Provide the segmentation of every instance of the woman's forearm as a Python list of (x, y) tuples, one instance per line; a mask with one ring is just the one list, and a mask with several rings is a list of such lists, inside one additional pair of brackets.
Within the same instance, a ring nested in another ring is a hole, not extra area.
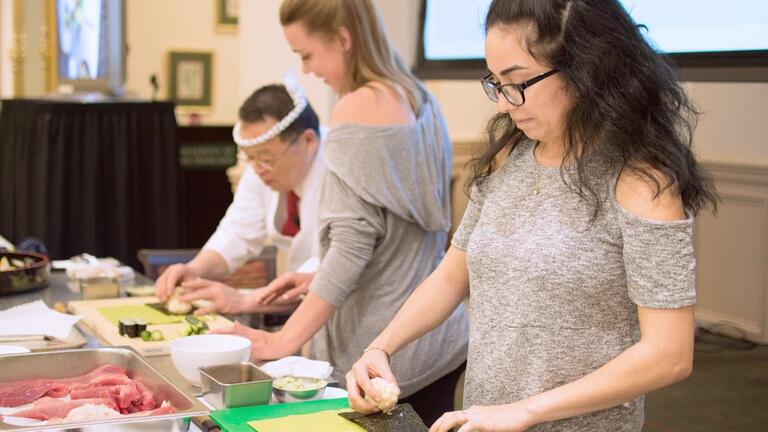
[(310, 292), (291, 316), (282, 328), (275, 334), (276, 342), (279, 346), (278, 350), (283, 356), (292, 354), (298, 351), (304, 343), (310, 340), (315, 333), (327, 322), (334, 313), (336, 308), (318, 296)]
[(666, 317), (652, 318), (658, 322), (665, 322), (669, 325), (656, 325), (655, 334), (646, 337), (600, 368), (578, 380), (532, 397), (522, 402), (536, 424), (575, 416), (613, 407), (685, 378), (689, 375), (692, 367), (694, 325), (692, 307), (684, 309), (652, 312), (668, 315)]
[(414, 340), (427, 333), (436, 327), (448, 318), (468, 294), (468, 277), (465, 252), (455, 248), (451, 247), (437, 269), (419, 285), (381, 334), (372, 342), (369, 346), (382, 349), (391, 355)]

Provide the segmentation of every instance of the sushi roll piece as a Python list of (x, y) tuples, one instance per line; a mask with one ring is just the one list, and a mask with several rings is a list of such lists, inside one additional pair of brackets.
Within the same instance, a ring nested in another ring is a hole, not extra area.
[(143, 331), (147, 330), (147, 323), (145, 320), (141, 319), (136, 319), (134, 320), (136, 327), (137, 336), (140, 336)]
[(119, 321), (118, 327), (119, 333), (121, 336), (125, 336), (132, 337), (130, 336), (129, 335), (129, 330), (127, 329), (134, 327), (136, 322), (132, 319), (126, 318), (121, 318)]

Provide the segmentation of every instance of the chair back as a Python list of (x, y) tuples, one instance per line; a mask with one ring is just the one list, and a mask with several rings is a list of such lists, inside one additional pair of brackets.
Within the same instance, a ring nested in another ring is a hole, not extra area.
[[(264, 247), (259, 256), (247, 262), (230, 274), (223, 282), (228, 285), (237, 288), (256, 288), (264, 286), (276, 277), (276, 261), (277, 249), (271, 245)], [(139, 249), (137, 256), (142, 265), (145, 276), (155, 281), (168, 266), (178, 263), (186, 263), (192, 260), (200, 249)]]

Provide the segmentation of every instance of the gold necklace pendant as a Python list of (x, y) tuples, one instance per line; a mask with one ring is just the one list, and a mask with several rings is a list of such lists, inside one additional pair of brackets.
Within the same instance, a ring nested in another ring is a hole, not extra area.
[(534, 179), (534, 186), (533, 195), (539, 195), (541, 187), (540, 176), (540, 165), (536, 157), (536, 150), (538, 146), (538, 142), (534, 147), (533, 154), (533, 161), (535, 166)]

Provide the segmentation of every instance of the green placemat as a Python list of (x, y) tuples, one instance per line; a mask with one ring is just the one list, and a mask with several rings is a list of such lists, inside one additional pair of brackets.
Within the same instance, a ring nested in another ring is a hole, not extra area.
[(349, 408), (348, 398), (338, 398), (304, 402), (286, 403), (234, 408), (222, 410), (215, 410), (211, 412), (210, 417), (222, 430), (222, 432), (255, 432), (247, 423), (251, 421), (281, 417), (298, 414), (308, 414), (326, 410), (336, 410), (345, 408)]
[(122, 306), (101, 307), (96, 310), (116, 326), (121, 318), (137, 319), (143, 319), (149, 324), (164, 324), (179, 323), (184, 320), (184, 316), (178, 315), (168, 315), (163, 313), (158, 310), (146, 305), (126, 305)]

